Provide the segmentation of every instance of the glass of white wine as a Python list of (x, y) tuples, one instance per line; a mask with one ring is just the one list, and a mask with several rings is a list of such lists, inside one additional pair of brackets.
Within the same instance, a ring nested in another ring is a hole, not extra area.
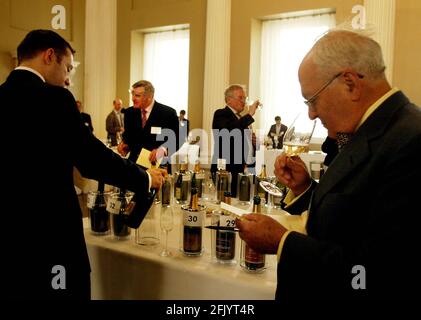
[(294, 120), (284, 135), (283, 139), (283, 143), (284, 153), (289, 156), (297, 156), (301, 153), (307, 153), (309, 150), (310, 141), (312, 137), (316, 124), (316, 120), (311, 120), (306, 113), (299, 113)]
[(166, 206), (162, 206), (161, 210), (160, 219), (160, 223), (161, 231), (162, 229), (165, 233), (165, 246), (162, 251), (161, 250), (160, 256), (165, 257), (171, 256), (172, 254), (168, 249), (168, 233), (173, 229), (174, 223), (173, 212), (173, 208), (168, 205), (164, 205)]

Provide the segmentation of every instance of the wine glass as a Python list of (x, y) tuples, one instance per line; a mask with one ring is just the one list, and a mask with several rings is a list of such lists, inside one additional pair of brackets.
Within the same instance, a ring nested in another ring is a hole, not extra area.
[(284, 153), (289, 156), (296, 156), (302, 153), (307, 153), (309, 150), (309, 144), (315, 128), (316, 122), (315, 120), (311, 120), (306, 113), (299, 113), (296, 117), (292, 123), (288, 128), (283, 138)]
[(168, 232), (172, 230), (174, 225), (173, 216), (173, 210), (171, 206), (162, 206), (161, 211), (160, 219), (160, 223), (161, 231), (162, 229), (165, 233), (165, 246), (161, 253), (160, 252), (160, 256), (165, 257), (171, 256), (172, 255), (170, 251), (168, 249)]

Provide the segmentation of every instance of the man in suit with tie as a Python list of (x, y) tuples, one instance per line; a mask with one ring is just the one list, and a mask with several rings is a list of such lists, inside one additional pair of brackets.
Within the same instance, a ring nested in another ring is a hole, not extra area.
[(319, 118), (328, 130), (328, 134), (338, 145), (338, 152), (318, 184), (311, 180), (302, 161), (296, 157), (278, 156), (275, 165), (275, 173), (278, 179), (292, 190), (291, 198), (286, 200), (286, 210), (298, 212), (305, 208), (309, 208), (305, 234), (286, 229), (283, 225), (266, 216), (251, 215), (238, 222), (241, 237), (254, 249), (267, 253), (278, 253), (278, 278), (277, 299), (310, 297), (308, 298), (418, 298), (421, 285), (421, 260), (415, 257), (419, 254), (419, 228), (421, 221), (419, 206), (419, 183), (421, 179), (421, 110), (396, 88), (391, 88), (384, 73), (385, 68), (379, 43), (367, 37), (350, 31), (331, 31), (319, 39), (301, 63), (299, 77), (302, 93), (309, 108), (310, 119)]
[(148, 160), (154, 164), (157, 160), (170, 155), (176, 151), (178, 147), (178, 119), (176, 111), (172, 108), (155, 101), (154, 96), (155, 89), (150, 81), (142, 80), (133, 84), (131, 93), (132, 95), (133, 106), (126, 109), (124, 115), (124, 127), (123, 140), (118, 147), (120, 154), (125, 155), (130, 151), (129, 158), (135, 161), (143, 148), (151, 152)]
[(120, 98), (116, 98), (113, 102), (113, 106), (114, 108), (106, 118), (106, 124), (107, 138), (110, 142), (112, 146), (118, 146), (118, 137), (121, 136), (124, 131), (124, 116), (121, 111), (123, 102)]
[[(150, 187), (159, 188), (163, 181), (163, 173), (158, 169), (145, 171), (132, 162), (121, 158), (90, 133), (81, 121), (74, 97), (65, 87), (69, 82), (69, 74), (73, 67), (73, 49), (69, 43), (55, 32), (48, 30), (35, 30), (28, 33), (17, 49), (19, 65), (0, 87), (0, 102), (7, 118), (19, 118), (19, 131), (13, 123), (14, 138), (6, 141), (5, 149), (14, 151), (8, 157), (2, 157), (2, 167), (12, 174), (3, 177), (3, 182), (11, 192), (3, 193), (0, 202), (11, 204), (13, 209), (3, 213), (1, 221), (2, 235), (7, 243), (2, 250), (1, 285), (7, 299), (90, 299), (90, 266), (84, 237), (81, 212), (73, 181), (73, 166), (85, 177), (102, 181), (146, 196)], [(34, 132), (47, 138), (45, 143), (33, 144), (30, 139)], [(8, 130), (12, 131), (12, 124), (5, 124)]]
[(257, 99), (248, 109), (248, 111), (245, 115), (241, 115), (245, 107), (246, 95), (245, 89), (240, 85), (232, 84), (224, 92), (226, 107), (215, 111), (212, 124), (214, 139), (214, 147), (211, 171), (214, 174), (217, 170), (217, 163), (218, 159), (224, 159), (226, 162), (226, 170), (232, 173), (231, 192), (232, 197), (236, 197), (237, 189), (237, 177), (239, 173), (244, 171), (244, 167), (251, 158), (253, 149), (252, 133), (249, 128), (254, 121), (253, 117), (260, 103)]
[(271, 127), (268, 133), (268, 137), (272, 138), (273, 143), (273, 147), (276, 149), (282, 149), (283, 145), (283, 137), (288, 128), (287, 126), (281, 123), (281, 117), (276, 115), (275, 120), (275, 124), (271, 126)]

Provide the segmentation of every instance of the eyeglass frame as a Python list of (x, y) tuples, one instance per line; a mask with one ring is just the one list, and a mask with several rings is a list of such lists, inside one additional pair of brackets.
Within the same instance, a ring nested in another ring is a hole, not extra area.
[[(333, 81), (344, 73), (345, 72), (340, 72), (337, 74), (327, 82), (318, 90), (317, 90), (315, 94), (314, 94), (308, 99), (303, 101), (308, 107), (312, 107), (312, 105), (317, 98)], [(360, 74), (357, 73), (357, 75), (360, 79), (364, 78), (364, 76)]]

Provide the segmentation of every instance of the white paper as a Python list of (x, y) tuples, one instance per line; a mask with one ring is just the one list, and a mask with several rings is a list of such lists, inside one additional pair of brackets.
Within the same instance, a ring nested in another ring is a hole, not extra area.
[(162, 128), (160, 127), (151, 127), (151, 134), (161, 134)]
[(253, 212), (249, 211), (247, 211), (227, 204), (223, 202), (221, 202), (221, 209), (224, 210), (225, 210), (238, 217), (240, 217), (245, 214), (249, 214)]

